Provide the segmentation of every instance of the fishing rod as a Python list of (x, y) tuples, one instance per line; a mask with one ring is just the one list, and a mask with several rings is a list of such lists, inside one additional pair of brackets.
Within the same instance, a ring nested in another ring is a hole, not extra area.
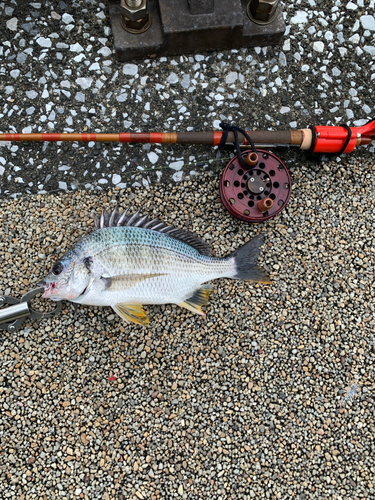
[[(281, 146), (294, 147), (320, 154), (325, 153), (334, 153), (338, 154), (351, 152), (356, 146), (369, 144), (375, 137), (375, 119), (360, 127), (336, 126), (312, 126), (308, 128), (296, 130), (264, 131), (258, 130), (246, 132), (256, 147), (272, 148)], [(94, 142), (145, 143), (172, 144), (179, 144), (219, 146), (226, 132), (225, 143), (235, 143), (235, 133), (230, 129), (235, 128), (238, 132), (238, 141), (243, 146), (248, 146), (249, 142), (242, 130), (235, 127), (229, 127), (230, 130), (198, 132), (134, 132), (112, 133), (6, 133), (0, 134), (0, 141), (48, 141), (57, 142), (61, 141)]]
[(223, 147), (228, 144), (234, 144), (238, 154), (227, 164), (222, 174), (219, 188), (221, 200), (228, 211), (235, 217), (246, 222), (262, 222), (275, 216), (287, 205), (291, 192), (291, 177), (283, 161), (268, 150), (277, 147), (293, 147), (307, 151), (313, 155), (339, 155), (352, 152), (356, 147), (369, 144), (375, 139), (375, 119), (360, 127), (338, 126), (313, 126), (297, 130), (282, 130), (278, 131), (262, 130), (249, 131), (221, 122), (222, 131), (168, 132), (79, 133), (0, 133), (0, 141), (33, 142), (43, 141), (64, 142), (68, 141), (89, 142), (146, 143), (169, 144), (202, 145)]

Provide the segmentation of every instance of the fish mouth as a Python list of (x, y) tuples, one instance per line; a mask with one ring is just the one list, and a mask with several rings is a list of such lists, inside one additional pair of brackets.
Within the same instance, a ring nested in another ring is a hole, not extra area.
[(45, 280), (42, 280), (37, 283), (37, 284), (39, 287), (44, 288), (44, 291), (42, 295), (42, 298), (49, 298), (50, 296), (50, 287), (46, 282)]

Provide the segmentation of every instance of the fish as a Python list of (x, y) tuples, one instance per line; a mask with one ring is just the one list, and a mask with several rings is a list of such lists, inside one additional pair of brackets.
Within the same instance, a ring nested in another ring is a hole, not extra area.
[(92, 306), (109, 306), (125, 321), (147, 326), (149, 322), (149, 316), (142, 306), (157, 304), (176, 304), (205, 318), (206, 314), (202, 308), (207, 306), (213, 285), (207, 282), (221, 278), (237, 279), (270, 284), (270, 278), (266, 271), (257, 265), (257, 261), (266, 235), (260, 234), (224, 258), (214, 257), (208, 244), (193, 233), (162, 222), (158, 218), (150, 220), (148, 215), (141, 215), (139, 210), (131, 215), (128, 209), (120, 213), (118, 204), (111, 214), (103, 208), (99, 218), (94, 212), (94, 231), (84, 236), (63, 256), (54, 263), (50, 272), (38, 285), (44, 289), (43, 298), (56, 301), (67, 300), (77, 304)]

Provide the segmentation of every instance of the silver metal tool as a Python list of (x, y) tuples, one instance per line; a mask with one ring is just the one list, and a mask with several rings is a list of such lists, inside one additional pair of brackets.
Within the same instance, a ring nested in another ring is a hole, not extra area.
[[(0, 330), (17, 331), (27, 318), (34, 319), (40, 319), (52, 317), (60, 312), (62, 307), (61, 302), (56, 302), (56, 306), (53, 311), (43, 312), (36, 311), (31, 308), (29, 303), (36, 296), (44, 291), (43, 287), (39, 287), (28, 292), (19, 300), (10, 296), (0, 296)], [(8, 307), (1, 307), (7, 304), (9, 304)]]

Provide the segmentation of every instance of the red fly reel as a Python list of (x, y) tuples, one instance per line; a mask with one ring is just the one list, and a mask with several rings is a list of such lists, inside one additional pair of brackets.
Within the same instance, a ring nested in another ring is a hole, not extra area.
[(247, 171), (243, 168), (237, 155), (229, 162), (222, 173), (219, 189), (222, 202), (231, 215), (245, 222), (258, 223), (269, 219), (281, 212), (288, 202), (291, 192), (291, 177), (284, 163), (274, 154), (264, 150), (257, 150), (257, 152), (247, 150), (242, 153), (243, 158), (248, 167)]

